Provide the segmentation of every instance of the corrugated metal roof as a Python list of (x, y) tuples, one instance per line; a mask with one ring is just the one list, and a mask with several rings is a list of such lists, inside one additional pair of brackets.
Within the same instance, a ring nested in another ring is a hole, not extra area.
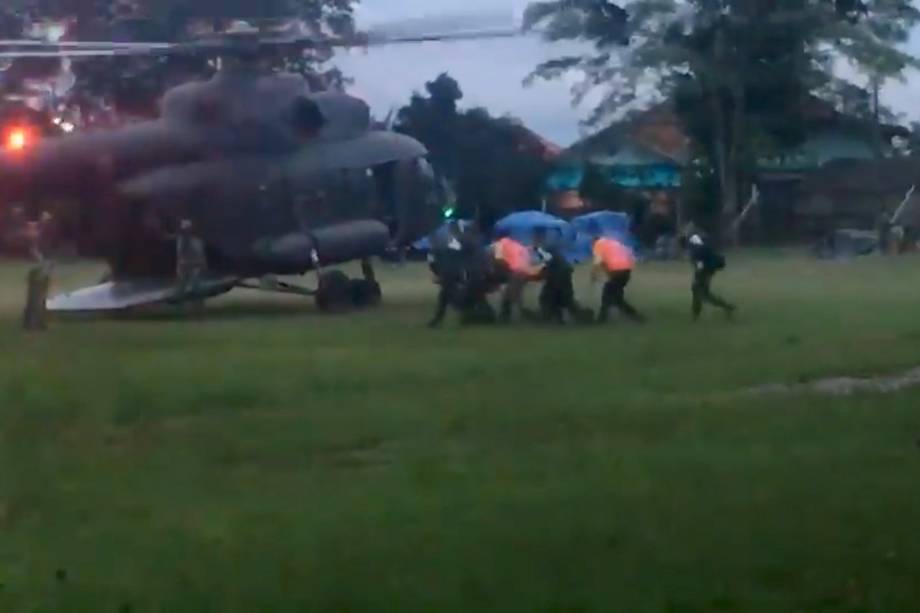
[(690, 160), (691, 141), (683, 131), (679, 119), (668, 104), (661, 104), (644, 111), (640, 112), (610, 125), (606, 128), (576, 143), (563, 152), (562, 158), (584, 160), (613, 157), (628, 144), (658, 156), (682, 166)]

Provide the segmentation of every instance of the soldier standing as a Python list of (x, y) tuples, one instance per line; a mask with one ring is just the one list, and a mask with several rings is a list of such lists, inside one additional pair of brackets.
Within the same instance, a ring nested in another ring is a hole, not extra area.
[(53, 262), (48, 256), (50, 229), (53, 218), (49, 212), (43, 212), (38, 220), (26, 222), (23, 232), (33, 264), (27, 276), (27, 290), (26, 303), (23, 316), (23, 328), (30, 331), (42, 331), (48, 328), (47, 302), (50, 285), (51, 274), (53, 270)]
[(879, 252), (883, 255), (889, 255), (892, 231), (892, 223), (891, 218), (887, 212), (883, 210), (876, 221), (876, 228), (878, 247)]
[(197, 308), (202, 306), (202, 299), (198, 294), (199, 286), (207, 265), (205, 248), (202, 239), (196, 235), (192, 221), (186, 218), (181, 220), (178, 232), (176, 236), (176, 256), (177, 262), (176, 275), (179, 288), (179, 299), (193, 299)]

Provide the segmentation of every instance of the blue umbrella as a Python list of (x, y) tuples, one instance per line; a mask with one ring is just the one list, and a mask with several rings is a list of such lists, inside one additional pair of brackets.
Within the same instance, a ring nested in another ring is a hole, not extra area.
[(590, 259), (592, 251), (592, 243), (598, 236), (613, 238), (637, 252), (639, 247), (639, 243), (631, 231), (631, 218), (628, 214), (609, 211), (602, 211), (581, 216), (574, 219), (571, 224), (575, 232), (575, 236), (567, 252), (569, 259), (575, 262), (579, 262)]

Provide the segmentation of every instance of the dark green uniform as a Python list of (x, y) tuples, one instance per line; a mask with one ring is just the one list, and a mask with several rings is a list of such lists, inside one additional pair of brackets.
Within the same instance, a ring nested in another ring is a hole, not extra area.
[(449, 307), (454, 307), (461, 315), (461, 323), (491, 323), (495, 321), (495, 313), (487, 299), (488, 294), (498, 288), (504, 280), (490, 265), (490, 259), (475, 236), (467, 233), (460, 236), (453, 235), (445, 240), (432, 240), (432, 252), (429, 257), (429, 265), (439, 287), (436, 310), (433, 319), (428, 323), (432, 327), (437, 327), (442, 323)]
[(706, 239), (701, 234), (694, 234), (689, 240), (690, 255), (694, 270), (692, 289), (692, 311), (693, 319), (697, 320), (702, 312), (703, 304), (707, 303), (721, 309), (730, 317), (735, 311), (737, 307), (712, 293), (711, 284), (714, 275), (725, 267), (725, 258), (711, 247)]
[(41, 220), (27, 223), (23, 231), (28, 244), (29, 252), (34, 261), (34, 265), (30, 270), (27, 277), (27, 294), (23, 317), (23, 328), (30, 331), (41, 331), (46, 329), (48, 321), (47, 312), (47, 302), (50, 286), (51, 273), (53, 266), (52, 261), (46, 257), (49, 247), (46, 243), (48, 238), (50, 216)]
[(565, 316), (567, 312), (572, 320), (579, 323), (589, 321), (594, 314), (589, 310), (582, 308), (576, 300), (573, 281), (574, 270), (565, 257), (558, 248), (550, 246), (536, 248), (537, 256), (543, 266), (543, 285), (539, 294), (540, 314), (542, 320), (561, 324), (565, 322)]
[(197, 293), (199, 284), (206, 268), (206, 256), (203, 241), (188, 230), (182, 230), (177, 236), (176, 242), (177, 266), (177, 278), (179, 285), (179, 297), (192, 297)]

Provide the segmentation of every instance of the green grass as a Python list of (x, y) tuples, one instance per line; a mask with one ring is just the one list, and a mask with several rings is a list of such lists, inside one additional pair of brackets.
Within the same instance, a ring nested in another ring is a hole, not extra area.
[[(806, 395), (751, 397), (742, 391), (757, 384), (806, 380), (829, 375), (885, 373), (920, 364), (920, 261), (871, 259), (849, 264), (816, 262), (785, 254), (736, 256), (716, 288), (742, 305), (740, 320), (730, 325), (713, 314), (696, 327), (689, 323), (687, 265), (648, 265), (637, 271), (631, 299), (653, 319), (646, 327), (457, 329), (426, 330), (434, 293), (422, 268), (382, 272), (388, 293), (383, 310), (328, 318), (300, 300), (239, 294), (214, 302), (204, 320), (186, 321), (167, 311), (132, 320), (81, 319), (57, 322), (45, 335), (28, 336), (17, 329), (23, 267), (0, 265), (0, 612), (179, 612), (397, 611), (694, 612), (708, 611), (911, 612), (920, 608), (920, 390), (840, 399)], [(68, 266), (58, 280), (70, 287), (97, 276), (90, 266)]]

